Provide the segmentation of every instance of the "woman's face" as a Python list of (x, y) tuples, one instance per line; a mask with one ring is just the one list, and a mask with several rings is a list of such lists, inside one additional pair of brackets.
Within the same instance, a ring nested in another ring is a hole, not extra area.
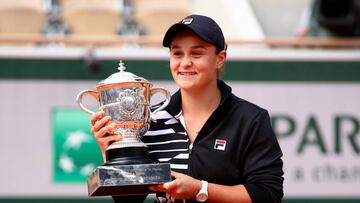
[(203, 40), (191, 31), (187, 31), (177, 34), (173, 39), (170, 48), (170, 66), (173, 78), (179, 87), (184, 90), (191, 90), (195, 91), (199, 90), (203, 90), (213, 84), (216, 88), (216, 83), (218, 76), (218, 71), (223, 65), (226, 58), (226, 51), (221, 51), (220, 53), (216, 53), (216, 47), (213, 45)]

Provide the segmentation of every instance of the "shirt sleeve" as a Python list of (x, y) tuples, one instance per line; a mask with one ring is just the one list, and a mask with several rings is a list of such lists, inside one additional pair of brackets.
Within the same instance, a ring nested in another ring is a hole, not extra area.
[(254, 118), (248, 133), (249, 137), (245, 153), (244, 170), (245, 183), (244, 185), (248, 192), (251, 198), (253, 203), (261, 203), (265, 202), (270, 203), (278, 203), (282, 201), (283, 195), (283, 169), (282, 152), (272, 128), (269, 115), (267, 111), (263, 110)]

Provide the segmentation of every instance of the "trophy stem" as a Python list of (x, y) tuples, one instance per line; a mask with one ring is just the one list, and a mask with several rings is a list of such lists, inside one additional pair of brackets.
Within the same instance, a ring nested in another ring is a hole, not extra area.
[(125, 138), (123, 140), (115, 142), (108, 147), (106, 151), (106, 163), (103, 165), (123, 165), (144, 164), (155, 163), (155, 162), (148, 158), (147, 155), (147, 147), (144, 143), (139, 140), (137, 136), (133, 136)]
[(147, 148), (147, 146), (136, 137), (126, 137), (128, 138), (124, 138), (121, 140), (113, 143), (109, 146), (108, 146), (107, 150), (118, 148), (136, 147), (143, 147)]

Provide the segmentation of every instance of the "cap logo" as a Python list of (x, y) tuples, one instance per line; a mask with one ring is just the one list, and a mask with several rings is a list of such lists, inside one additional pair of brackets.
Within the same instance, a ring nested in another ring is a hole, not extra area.
[(181, 23), (184, 24), (188, 25), (192, 23), (193, 19), (194, 18), (186, 18), (182, 20)]

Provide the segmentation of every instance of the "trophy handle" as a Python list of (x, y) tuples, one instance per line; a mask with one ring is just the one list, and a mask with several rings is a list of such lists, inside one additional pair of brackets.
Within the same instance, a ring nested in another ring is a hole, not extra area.
[(158, 112), (164, 109), (170, 102), (171, 95), (169, 91), (163, 88), (157, 87), (159, 88), (152, 88), (151, 90), (150, 97), (155, 94), (157, 93), (161, 93), (165, 94), (166, 97), (164, 103), (159, 107), (152, 112), (151, 113), (150, 117), (154, 122), (155, 120), (153, 119), (153, 115)]
[(77, 96), (76, 100), (81, 110), (82, 110), (87, 113), (91, 114), (95, 114), (96, 113), (92, 111), (87, 108), (82, 104), (82, 100), (83, 96), (88, 95), (89, 95), (93, 97), (97, 100), (98, 100), (98, 92), (95, 92), (97, 91), (86, 89), (88, 90), (84, 90), (80, 92)]

